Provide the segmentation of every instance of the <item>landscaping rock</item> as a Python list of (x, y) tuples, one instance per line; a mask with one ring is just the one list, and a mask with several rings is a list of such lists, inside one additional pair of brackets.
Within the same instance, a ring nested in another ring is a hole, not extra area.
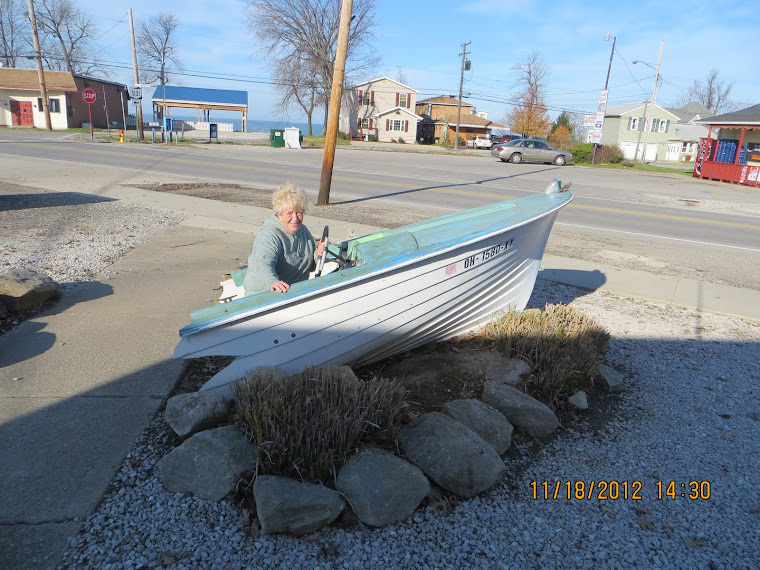
[(494, 449), (472, 430), (451, 418), (440, 413), (433, 412), (424, 415), (410, 423), (401, 433), (401, 442), (404, 452), (409, 460), (416, 465), (432, 480), (442, 487), (464, 498), (470, 498), (494, 485), (505, 473), (504, 463)]
[(529, 435), (539, 438), (546, 438), (560, 426), (557, 417), (547, 406), (516, 388), (505, 383), (492, 381), (485, 384), (482, 397), (482, 401), (500, 411), (508, 420), (512, 424)]
[(227, 416), (229, 412), (229, 402), (221, 393), (210, 391), (203, 391), (176, 395), (168, 400), (164, 416), (166, 421), (178, 436), (183, 439), (201, 431), (218, 426)]
[(0, 300), (10, 312), (21, 311), (39, 306), (47, 301), (60, 295), (57, 284), (48, 276), (32, 270), (20, 269), (8, 272), (0, 273)]
[(234, 490), (240, 480), (251, 475), (256, 469), (256, 448), (236, 426), (225, 426), (195, 434), (169, 453), (158, 462), (158, 469), (165, 488), (171, 492), (186, 492), (207, 500), (218, 501)]
[(625, 384), (624, 386), (625, 381), (624, 377), (618, 372), (611, 368), (605, 365), (599, 365), (599, 372), (601, 376), (602, 382), (609, 392), (620, 392), (624, 390)]
[(584, 410), (588, 409), (587, 394), (583, 391), (579, 391), (575, 393), (575, 394), (568, 398), (568, 402), (577, 409)]
[(367, 449), (349, 459), (340, 470), (337, 480), (337, 487), (345, 496), (354, 513), (361, 522), (378, 527), (402, 521), (411, 515), (430, 490), (429, 482), (420, 469), (388, 451), (379, 449)]
[(312, 532), (333, 522), (345, 508), (339, 493), (320, 485), (299, 482), (286, 477), (271, 475), (260, 475), (255, 480), (253, 489), (258, 517), (263, 533), (284, 533), (298, 536)]
[(499, 455), (503, 455), (510, 446), (513, 427), (502, 413), (481, 401), (469, 399), (453, 400), (444, 405), (444, 412), (453, 419), (461, 423), (476, 433), (494, 448)]

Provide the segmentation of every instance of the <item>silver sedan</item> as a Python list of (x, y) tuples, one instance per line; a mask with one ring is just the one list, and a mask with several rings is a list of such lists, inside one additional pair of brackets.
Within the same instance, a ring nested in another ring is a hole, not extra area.
[(518, 139), (505, 143), (494, 144), (491, 151), (491, 155), (498, 158), (504, 162), (519, 163), (525, 161), (529, 161), (551, 163), (561, 166), (572, 161), (572, 154), (566, 151), (555, 149), (542, 140), (536, 139)]

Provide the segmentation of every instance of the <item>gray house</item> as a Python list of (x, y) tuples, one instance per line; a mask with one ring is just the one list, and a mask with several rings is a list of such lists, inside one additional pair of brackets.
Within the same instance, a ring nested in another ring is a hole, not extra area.
[[(680, 109), (668, 108), (655, 104), (653, 111), (648, 101), (643, 103), (610, 106), (607, 110), (600, 145), (617, 145), (627, 159), (640, 160), (643, 156), (646, 161), (689, 161), (695, 159), (699, 138), (708, 137), (708, 131), (704, 126), (694, 124), (699, 118), (710, 114), (709, 109), (698, 103), (691, 103)], [(652, 115), (652, 125), (647, 125), (650, 111)], [(644, 131), (646, 123), (649, 131)]]

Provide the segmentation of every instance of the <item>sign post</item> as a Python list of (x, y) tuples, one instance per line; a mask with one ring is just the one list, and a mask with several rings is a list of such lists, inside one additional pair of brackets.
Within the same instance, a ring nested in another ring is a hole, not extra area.
[(96, 100), (97, 96), (95, 91), (90, 88), (86, 88), (82, 94), (83, 100), (88, 103), (89, 111), (89, 116), (91, 131), (91, 141), (94, 141), (94, 131), (92, 115), (92, 105)]

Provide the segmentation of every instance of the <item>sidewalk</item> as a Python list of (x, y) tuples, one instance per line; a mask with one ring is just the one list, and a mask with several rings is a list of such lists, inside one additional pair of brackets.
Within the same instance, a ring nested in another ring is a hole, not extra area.
[[(253, 234), (269, 211), (261, 208), (123, 187), (111, 187), (98, 194), (144, 205), (185, 211), (193, 216), (122, 257), (95, 281), (79, 286), (49, 312), (25, 322), (0, 339), (0, 439), (2, 446), (0, 513), (0, 555), (4, 568), (54, 568), (84, 519), (93, 512), (133, 444), (173, 388), (182, 371), (183, 362), (170, 360), (180, 328), (189, 322), (189, 312), (215, 301), (220, 275), (249, 251)], [(539, 277), (573, 285), (760, 320), (760, 291), (743, 290), (548, 256)], [(333, 237), (342, 240), (352, 229), (357, 236), (376, 230), (372, 227), (309, 216), (305, 222), (315, 232), (328, 223)]]

